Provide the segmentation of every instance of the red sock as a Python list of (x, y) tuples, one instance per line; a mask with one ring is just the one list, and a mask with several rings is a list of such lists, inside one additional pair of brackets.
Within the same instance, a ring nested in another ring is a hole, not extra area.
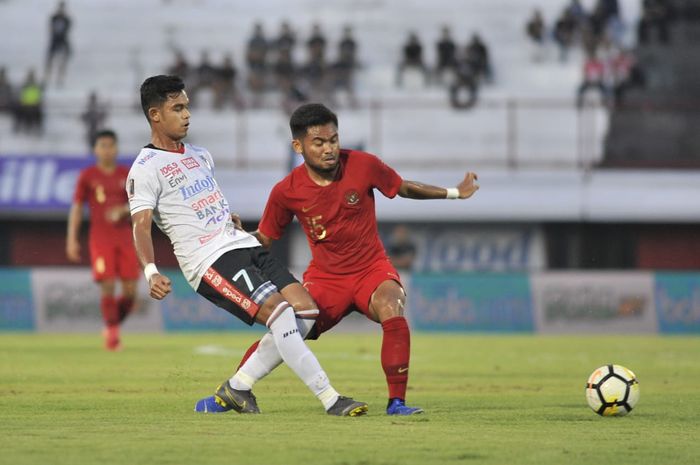
[(410, 331), (406, 320), (402, 315), (385, 320), (382, 324), (383, 338), (381, 352), (381, 361), (388, 383), (389, 398), (398, 398), (405, 400), (408, 377), (408, 371), (410, 355)]
[(109, 327), (118, 325), (120, 320), (119, 315), (119, 309), (117, 303), (117, 299), (111, 296), (109, 297), (103, 296), (101, 299), (101, 309), (103, 318), (105, 325)]
[(237, 371), (243, 366), (250, 356), (254, 353), (258, 346), (260, 341), (259, 340), (255, 342), (248, 348), (248, 349), (244, 355), (236, 371)]
[(117, 303), (119, 318), (119, 323), (123, 322), (133, 309), (135, 303), (133, 298), (123, 296), (117, 299)]

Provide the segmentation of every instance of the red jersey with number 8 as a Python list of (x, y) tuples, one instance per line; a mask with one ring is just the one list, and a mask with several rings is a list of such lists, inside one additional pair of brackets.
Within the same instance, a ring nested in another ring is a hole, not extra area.
[(355, 273), (364, 269), (379, 259), (386, 259), (386, 255), (378, 234), (375, 210), (374, 188), (389, 198), (396, 197), (403, 179), (392, 169), (375, 156), (361, 151), (340, 150), (338, 177), (328, 186), (320, 186), (312, 180), (303, 164), (296, 168), (273, 188), (259, 226), (260, 232), (273, 239), (279, 239), (295, 215), (305, 231), (313, 257), (310, 266), (327, 273), (340, 274)]

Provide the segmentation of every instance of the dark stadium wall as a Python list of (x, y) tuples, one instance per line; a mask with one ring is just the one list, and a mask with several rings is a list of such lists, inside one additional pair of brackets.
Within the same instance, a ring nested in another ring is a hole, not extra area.
[(700, 225), (675, 225), (671, 227), (660, 225), (651, 225), (644, 228), (639, 234), (637, 249), (637, 267), (642, 269), (665, 270), (700, 270)]
[[(89, 250), (87, 230), (86, 224), (81, 230), (81, 263), (76, 265), (68, 261), (65, 253), (66, 221), (4, 221), (0, 222), (0, 238), (4, 237), (0, 251), (0, 266), (21, 266), (25, 267), (38, 266), (89, 266)], [(168, 239), (154, 226), (153, 231), (154, 246), (157, 262), (163, 266), (177, 267), (177, 263), (172, 251), (172, 247)]]

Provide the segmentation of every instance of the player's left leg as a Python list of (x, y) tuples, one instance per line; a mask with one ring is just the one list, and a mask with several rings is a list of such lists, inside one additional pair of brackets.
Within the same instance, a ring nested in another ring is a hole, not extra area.
[[(255, 342), (246, 352), (238, 367), (237, 371), (230, 380), (230, 384), (234, 389), (243, 390), (251, 390), (255, 383), (263, 378), (283, 362), (282, 358), (275, 346), (272, 335), (269, 331), (260, 340)], [(305, 339), (314, 325), (319, 312), (315, 303), (300, 283), (287, 284), (280, 292), (285, 299), (294, 309), (297, 325), (301, 337)]]
[(356, 303), (359, 309), (370, 318), (382, 325), (383, 335), (381, 353), (381, 363), (386, 376), (389, 394), (387, 409), (387, 415), (407, 415), (423, 413), (422, 408), (405, 406), (405, 401), (408, 379), (410, 356), (410, 330), (404, 315), (406, 295), (393, 266), (388, 263), (378, 263), (374, 269), (368, 273), (358, 285), (356, 292)]
[(103, 335), (105, 342), (105, 349), (112, 351), (116, 351), (121, 349), (121, 345), (119, 331), (119, 313), (117, 304), (117, 300), (114, 296), (115, 292), (115, 281), (112, 279), (104, 279), (99, 282), (101, 293), (101, 303), (100, 307), (105, 325)]
[(133, 311), (135, 304), (137, 284), (137, 281), (133, 280), (122, 280), (121, 285), (121, 295), (117, 300), (117, 304), (119, 316), (119, 322), (123, 323), (129, 314)]
[(137, 289), (137, 285), (141, 270), (132, 241), (130, 233), (120, 238), (120, 243), (117, 248), (116, 257), (116, 270), (117, 274), (121, 279), (121, 296), (117, 299), (117, 303), (120, 323), (122, 323), (133, 310), (135, 304)]

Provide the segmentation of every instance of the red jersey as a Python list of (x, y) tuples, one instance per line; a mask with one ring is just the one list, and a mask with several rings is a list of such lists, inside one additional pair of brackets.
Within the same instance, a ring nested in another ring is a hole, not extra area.
[(131, 226), (128, 216), (114, 223), (108, 221), (106, 215), (111, 208), (126, 205), (128, 201), (126, 190), (126, 180), (130, 168), (118, 165), (114, 171), (110, 174), (103, 173), (96, 165), (85, 169), (80, 173), (74, 196), (74, 202), (81, 203), (87, 202), (90, 210), (90, 241), (103, 238), (111, 241), (126, 240), (131, 241)]
[(279, 239), (295, 215), (306, 233), (313, 257), (310, 267), (315, 267), (327, 273), (340, 274), (353, 273), (364, 269), (377, 260), (387, 257), (378, 235), (373, 188), (378, 190), (387, 197), (392, 198), (397, 194), (403, 179), (391, 168), (374, 155), (358, 151), (340, 150), (338, 177), (329, 186), (320, 186), (311, 179), (304, 164), (298, 167), (273, 188), (259, 226), (260, 232), (273, 239)]

